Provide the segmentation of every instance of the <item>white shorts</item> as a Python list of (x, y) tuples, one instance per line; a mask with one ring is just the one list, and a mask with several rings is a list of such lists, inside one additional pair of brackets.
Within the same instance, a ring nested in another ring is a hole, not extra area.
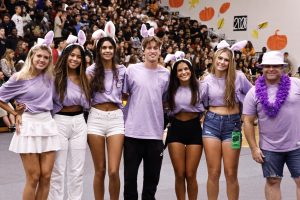
[(117, 134), (124, 134), (124, 121), (123, 114), (122, 110), (119, 109), (114, 111), (103, 111), (92, 107), (89, 114), (87, 123), (88, 127), (88, 134), (94, 134), (106, 137)]

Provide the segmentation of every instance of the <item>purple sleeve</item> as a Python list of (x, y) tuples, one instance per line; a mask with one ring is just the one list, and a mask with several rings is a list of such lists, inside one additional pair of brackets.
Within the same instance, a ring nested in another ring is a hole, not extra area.
[(208, 87), (207, 82), (206, 82), (203, 80), (199, 82), (200, 92), (201, 101), (202, 101), (205, 108), (207, 108), (209, 106), (208, 93)]
[(124, 76), (124, 81), (122, 91), (122, 93), (127, 93), (128, 95), (129, 91), (129, 87), (130, 88), (129, 84), (129, 80), (130, 70), (129, 69), (131, 68), (127, 68)]
[(246, 95), (248, 92), (253, 86), (251, 83), (244, 74), (245, 73), (241, 73), (242, 79), (242, 92)]
[(93, 78), (94, 74), (95, 68), (95, 63), (90, 66), (86, 68), (86, 74), (92, 76)]
[(25, 81), (16, 81), (16, 76), (14, 75), (5, 83), (0, 87), (0, 100), (7, 103), (8, 102), (12, 99), (13, 99), (17, 96), (22, 94), (26, 92), (26, 91), (22, 89), (24, 86), (25, 85), (21, 83)]
[(248, 115), (256, 115), (257, 113), (257, 105), (255, 95), (255, 88), (253, 87), (254, 88), (250, 89), (246, 96), (244, 100), (243, 107), (243, 114)]

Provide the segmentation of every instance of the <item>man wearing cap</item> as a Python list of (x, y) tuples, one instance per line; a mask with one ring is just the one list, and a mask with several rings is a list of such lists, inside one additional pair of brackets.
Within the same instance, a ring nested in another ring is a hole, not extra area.
[[(284, 73), (285, 64), (282, 52), (276, 51), (271, 51), (264, 54), (261, 65), (262, 66), (263, 74), (256, 82), (255, 86), (248, 93), (245, 98), (243, 106), (244, 122), (245, 135), (251, 149), (253, 159), (258, 163), (262, 165), (263, 174), (266, 179), (265, 192), (265, 196), (267, 200), (272, 200), (281, 199), (280, 183), (283, 176), (283, 168), (285, 163), (296, 183), (297, 200), (300, 200), (300, 113), (300, 80), (289, 76)], [(259, 146), (257, 146), (255, 135), (255, 129), (253, 124), (256, 117), (258, 118), (259, 130)]]

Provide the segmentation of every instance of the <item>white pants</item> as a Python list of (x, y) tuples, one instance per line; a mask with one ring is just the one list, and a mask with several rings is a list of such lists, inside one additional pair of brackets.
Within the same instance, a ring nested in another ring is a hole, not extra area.
[[(79, 200), (82, 198), (83, 188), (83, 178), (85, 158), (85, 154), (87, 143), (87, 126), (84, 119), (83, 114), (73, 116), (55, 115), (54, 118), (57, 124), (58, 129), (60, 134), (61, 150), (56, 152), (56, 158), (54, 166), (51, 177), (50, 188), (48, 199), (51, 200), (63, 200), (66, 192), (67, 200)], [(64, 190), (65, 175), (67, 179), (67, 191)]]

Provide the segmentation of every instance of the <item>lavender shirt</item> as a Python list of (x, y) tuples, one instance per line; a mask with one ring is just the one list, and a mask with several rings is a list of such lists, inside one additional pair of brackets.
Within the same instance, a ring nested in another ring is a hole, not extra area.
[(81, 106), (85, 109), (88, 109), (89, 107), (89, 103), (86, 98), (84, 93), (80, 87), (80, 86), (74, 83), (68, 78), (67, 81), (67, 86), (63, 102), (60, 101), (60, 98), (58, 94), (55, 90), (55, 87), (52, 88), (54, 88), (53, 97), (54, 106), (52, 111), (54, 114), (58, 112), (65, 106), (70, 106), (77, 105)]
[[(203, 87), (205, 91), (204, 92), (204, 103), (206, 107), (209, 106), (225, 106), (224, 100), (225, 86), (225, 77), (219, 78), (212, 74), (208, 74), (210, 75), (206, 76), (203, 82), (204, 86)], [(253, 86), (246, 77), (241, 71), (236, 71), (235, 90), (235, 99), (236, 103), (243, 103), (245, 96), (247, 93), (251, 88)]]
[(39, 113), (49, 111), (53, 109), (52, 92), (53, 80), (45, 75), (41, 74), (29, 80), (16, 80), (16, 74), (14, 74), (6, 83), (1, 86), (0, 91), (0, 100), (4, 102), (8, 102), (9, 100), (14, 99), (18, 102), (26, 105), (26, 112), (33, 113)]
[[(300, 80), (295, 78), (291, 78), (291, 87), (290, 92), (288, 97), (282, 106), (278, 114), (275, 118), (269, 118), (265, 113), (255, 93), (255, 86), (250, 90), (246, 96), (243, 106), (243, 114), (248, 115), (257, 115), (258, 119), (259, 129), (259, 144), (260, 148), (265, 150), (277, 152), (285, 152), (294, 150), (300, 148), (300, 144), (297, 144), (300, 140)], [(270, 103), (275, 101), (276, 93), (278, 89), (278, 85), (268, 85), (268, 95)]]
[[(105, 92), (102, 93), (98, 92), (94, 92), (93, 94), (92, 105), (97, 105), (95, 104), (110, 102), (115, 103), (120, 107), (118, 108), (122, 108), (122, 90), (126, 68), (124, 65), (119, 65), (117, 66), (118, 74), (118, 81), (114, 79), (113, 78), (113, 71), (111, 70), (105, 70), (105, 78), (104, 82), (105, 88)], [(95, 64), (92, 65), (86, 69), (86, 74), (87, 74), (93, 77), (94, 76), (95, 68)]]
[(163, 133), (163, 97), (166, 93), (168, 87), (169, 77), (169, 71), (163, 67), (159, 67), (155, 69), (149, 69), (144, 66), (144, 63), (139, 63), (130, 66), (127, 68), (124, 85), (123, 89), (124, 93), (129, 93), (130, 97), (126, 105), (127, 109), (127, 113), (125, 115), (125, 136), (142, 139), (154, 139), (161, 140)]
[(181, 86), (177, 89), (175, 96), (175, 109), (169, 114), (174, 115), (181, 112), (195, 112), (199, 113), (204, 111), (204, 107), (202, 103), (202, 92), (201, 85), (199, 82), (199, 100), (196, 104), (195, 106), (191, 105), (192, 92), (191, 91), (189, 87), (185, 87)]

